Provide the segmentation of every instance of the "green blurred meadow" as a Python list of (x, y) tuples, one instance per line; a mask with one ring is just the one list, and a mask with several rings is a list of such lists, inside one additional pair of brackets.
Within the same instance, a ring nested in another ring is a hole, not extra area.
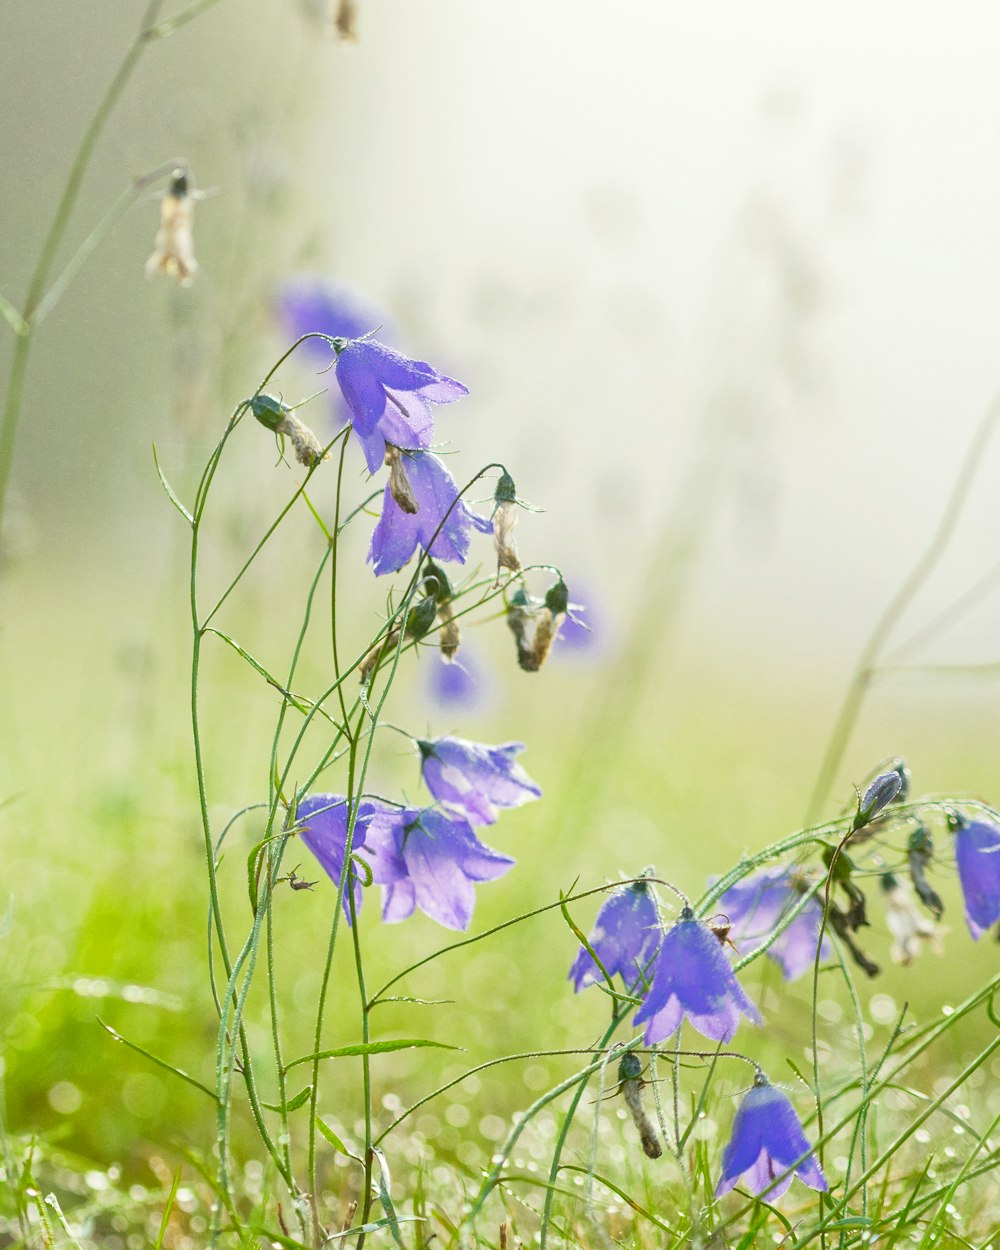
[[(545, 65), (569, 12), (558, 4), (538, 20), (521, 4), (506, 23), (486, 4), (359, 5), (357, 45), (336, 42), (324, 5), (253, 5), (238, 19), (223, 0), (148, 54), (95, 152), (63, 259), (138, 171), (185, 154), (208, 194), (196, 207), (200, 275), (189, 291), (142, 279), (158, 207), (145, 196), (103, 241), (36, 338), (0, 566), (0, 1014), (6, 1128), (68, 1208), (109, 1209), (102, 1245), (149, 1245), (175, 1168), (183, 1164), (188, 1233), (164, 1244), (197, 1245), (216, 1115), (205, 1095), (116, 1041), (99, 1023), (211, 1087), (218, 1024), (207, 972), (207, 890), (191, 739), (188, 532), (159, 486), (150, 446), (185, 503), (229, 415), (286, 347), (274, 316), (275, 289), (294, 271), (349, 278), (397, 318), (410, 350), (469, 380), (472, 397), (439, 419), (464, 474), (500, 457), (539, 511), (520, 516), (524, 559), (559, 564), (593, 613), (592, 646), (559, 648), (540, 674), (520, 673), (501, 619), (466, 630), (488, 673), (482, 707), (443, 711), (427, 699), (428, 654), (406, 654), (385, 717), (413, 732), (527, 743), (525, 763), (545, 798), (504, 816), (488, 841), (519, 861), (509, 876), (479, 889), (472, 934), (651, 865), (693, 896), (741, 857), (800, 827), (826, 743), (863, 640), (928, 542), (995, 376), (996, 255), (976, 274), (967, 222), (949, 219), (958, 259), (916, 309), (906, 264), (887, 262), (873, 296), (851, 268), (882, 255), (886, 226), (879, 216), (812, 222), (801, 188), (865, 192), (868, 184), (835, 141), (853, 139), (823, 76), (804, 69), (798, 95), (767, 58), (716, 107), (716, 122), (754, 114), (757, 155), (737, 157), (738, 125), (716, 153), (706, 135), (659, 134), (672, 87), (650, 87), (648, 125), (666, 146), (659, 183), (632, 178), (614, 137), (632, 121), (628, 53), (661, 28), (651, 5), (615, 36), (607, 73), (625, 95), (611, 106), (580, 77), (605, 29), (599, 5), (581, 5), (576, 50), (550, 82)], [(410, 973), (397, 992), (441, 1003), (385, 1003), (372, 1018), (381, 1036), (442, 1039), (461, 1051), (414, 1050), (375, 1058), (373, 1101), (381, 1127), (428, 1091), (499, 1055), (590, 1047), (608, 1013), (600, 991), (574, 996), (566, 975), (579, 943), (556, 907)], [(140, 16), (93, 0), (71, 7), (9, 2), (0, 20), (5, 185), (2, 295), (17, 304), (76, 143)], [(1000, 801), (994, 674), (888, 673), (873, 684), (823, 814), (843, 815), (878, 762), (900, 753), (912, 768), (914, 792)], [(400, 1206), (452, 1222), (518, 1112), (582, 1063), (557, 1054), (488, 1069), (427, 1104), (387, 1146)], [(918, 1025), (961, 1002), (997, 972), (996, 942), (968, 940), (947, 846), (931, 874), (946, 903), (942, 951), (897, 968), (873, 881), (864, 944), (883, 972), (860, 987), (864, 1035), (876, 1054), (904, 1004)], [(201, 702), (209, 809), (216, 833), (243, 806), (265, 800), (278, 693), (217, 639), (207, 640)], [(219, 615), (219, 624), (273, 673), (286, 669), (324, 539), (300, 505)], [(243, 422), (215, 485), (203, 555), (204, 602), (225, 586), (297, 483), (262, 427)], [(275, 894), (276, 974), (287, 1055), (308, 1054), (335, 889), (300, 847), (285, 861), (317, 886)], [(954, 540), (907, 618), (904, 637), (934, 620), (994, 565), (996, 452), (986, 455)], [(769, 1025), (738, 1040), (784, 1081), (810, 1065), (811, 987), (786, 986), (763, 959), (744, 978)], [(341, 650), (355, 656), (386, 617), (386, 589), (364, 564), (371, 521), (361, 515), (341, 546)], [(452, 939), (424, 916), (382, 927), (374, 889), (360, 919), (369, 990)], [(996, 1030), (980, 1012), (951, 1031), (874, 1114), (892, 1125), (943, 1084)], [(547, 1111), (525, 1135), (495, 1212), (533, 1229), (556, 1120)], [(937, 666), (991, 662), (997, 595), (985, 593), (957, 629), (941, 629), (917, 657)], [(623, 1191), (655, 1210), (662, 1181), (640, 1162), (618, 1103), (594, 1135)], [(326, 1060), (319, 1110), (349, 1147), (363, 1138), (358, 1061)], [(262, 828), (252, 813), (229, 833), (219, 878), (234, 931), (251, 924), (245, 861)], [(821, 1064), (839, 1074), (857, 1058), (849, 1005), (827, 972), (820, 979)], [(998, 1059), (972, 1074), (934, 1140), (943, 1158), (973, 1107), (980, 1127), (998, 1113)], [(338, 948), (324, 1044), (348, 1045), (361, 1037), (351, 951)], [(417, 797), (417, 756), (392, 732), (380, 735), (369, 790)], [(241, 1109), (232, 1138), (246, 1191), (274, 1207), (251, 1122)], [(915, 380), (944, 320), (958, 318), (970, 289), (978, 301), (968, 340)], [(879, 299), (925, 329), (873, 364), (865, 335), (891, 319)], [(354, 1166), (331, 1149), (320, 1161), (331, 1216), (358, 1192)], [(310, 632), (297, 682), (313, 691), (330, 681), (331, 651), (321, 620)], [(248, 1002), (248, 1042), (268, 1071), (270, 1028), (262, 979)], [(330, 383), (294, 362), (277, 379), (291, 403)], [(982, 1179), (966, 1209), (982, 1237), (997, 1206), (996, 1181)], [(574, 103), (607, 119), (592, 156), (570, 121)], [(628, 1201), (604, 1194), (610, 1237), (634, 1237)], [(566, 170), (542, 179), (548, 131), (565, 139)], [(586, 1170), (595, 1107), (589, 1100), (570, 1154)], [(309, 494), (329, 521), (333, 466), (322, 467)], [(702, 52), (697, 17), (674, 15), (671, 34)], [(708, 1151), (730, 1122), (728, 1108), (698, 1128)], [(520, 111), (510, 102), (517, 54), (531, 94)], [(345, 489), (358, 503), (369, 487), (350, 460)], [(570, 908), (586, 931), (599, 905), (594, 897)], [(320, 429), (328, 421), (322, 396), (300, 414)], [(902, 1164), (922, 1168), (928, 1145), (918, 1137)], [(490, 84), (462, 116), (477, 68)], [(935, 32), (922, 18), (909, 33), (921, 50)], [(489, 575), (493, 550), (483, 542), (471, 561)], [(0, 347), (0, 381), (9, 375), (11, 335)]]

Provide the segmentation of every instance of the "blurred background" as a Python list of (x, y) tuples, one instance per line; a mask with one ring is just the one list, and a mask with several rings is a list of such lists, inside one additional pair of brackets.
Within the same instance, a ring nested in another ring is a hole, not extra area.
[[(852, 668), (875, 622), (934, 535), (963, 458), (1000, 381), (1000, 82), (994, 68), (1000, 16), (990, 3), (966, 4), (958, 21), (933, 4), (707, 4), (357, 0), (356, 40), (338, 40), (326, 1), (221, 3), (147, 50), (96, 148), (66, 240), (64, 262), (133, 179), (172, 158), (187, 158), (204, 197), (195, 204), (199, 275), (190, 289), (142, 276), (159, 215), (151, 192), (104, 239), (36, 337), (4, 531), (0, 599), (0, 909), (11, 900), (2, 952), (9, 1117), (15, 1130), (51, 1133), (85, 1156), (140, 1166), (155, 1142), (190, 1140), (187, 1094), (109, 1043), (94, 1014), (187, 1069), (209, 1075), (215, 1024), (205, 981), (201, 847), (187, 716), (186, 532), (158, 486), (150, 445), (184, 500), (229, 416), (286, 347), (276, 294), (294, 274), (347, 284), (384, 312), (402, 349), (467, 382), (471, 398), (437, 416), (457, 477), (500, 459), (539, 512), (521, 515), (522, 556), (560, 565), (593, 630), (582, 646), (562, 645), (541, 675), (519, 673), (501, 623), (468, 631), (482, 698), (467, 712), (430, 703), (425, 662), (412, 667), (390, 711), (415, 731), (528, 742), (525, 763), (547, 796), (490, 831), (520, 867), (480, 896), (477, 926), (652, 864), (693, 894), (742, 854), (799, 827)], [(7, 0), (0, 12), (0, 294), (19, 306), (78, 143), (142, 18), (139, 6), (96, 1)], [(872, 689), (824, 812), (837, 815), (881, 759), (905, 755), (917, 792), (1000, 799), (996, 673), (938, 669), (881, 676)], [(441, 962), (407, 993), (455, 998), (454, 1021), (476, 1061), (498, 1047), (586, 1045), (603, 1005), (570, 998), (563, 981), (575, 944), (557, 915), (460, 965)], [(906, 655), (921, 666), (991, 665), (997, 657), (1000, 446), (987, 446), (951, 544), (891, 641), (902, 645), (978, 583), (976, 603)], [(206, 675), (210, 802), (219, 821), (265, 791), (273, 697), (231, 654), (212, 654)], [(967, 941), (945, 843), (935, 878), (948, 902), (947, 960), (924, 955), (918, 972), (890, 966), (884, 920), (874, 915), (870, 947), (885, 967), (875, 1017), (908, 999), (920, 1013), (971, 991), (995, 967), (996, 945)], [(246, 428), (218, 489), (208, 580), (221, 586), (290, 489), (267, 434)], [(280, 668), (320, 549), (307, 517), (245, 585), (225, 627)], [(297, 937), (283, 976), (306, 1042), (332, 890), (283, 898)], [(362, 565), (368, 534), (356, 535), (348, 634), (360, 646), (384, 612), (385, 590)], [(412, 949), (434, 950), (443, 935), (421, 916), (382, 938), (369, 903), (374, 964), (388, 975)], [(380, 787), (417, 791), (417, 764), (395, 741), (376, 763)], [(281, 373), (283, 397), (295, 403), (332, 382), (301, 362)], [(488, 1085), (481, 1100), (503, 1116), (536, 1086)], [(225, 885), (239, 908), (248, 830)], [(393, 1080), (425, 1087), (424, 1060), (399, 1062)], [(331, 430), (323, 396), (299, 413), (319, 430)], [(0, 324), (0, 379), (6, 379), (14, 337)], [(359, 456), (348, 471), (358, 499), (366, 489)], [(401, 1007), (388, 1028), (416, 1028)]]

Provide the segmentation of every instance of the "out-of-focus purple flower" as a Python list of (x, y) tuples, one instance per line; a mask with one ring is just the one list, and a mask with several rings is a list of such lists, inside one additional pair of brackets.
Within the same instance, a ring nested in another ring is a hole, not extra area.
[(729, 1042), (735, 1034), (741, 1013), (757, 1024), (762, 1023), (758, 1011), (739, 985), (718, 940), (709, 928), (695, 918), (691, 910), (685, 906), (678, 922), (665, 934), (656, 963), (650, 988), (635, 1017), (635, 1025), (646, 1023), (645, 1043), (649, 1045), (663, 1040), (676, 1031), (685, 1015), (699, 1032), (715, 1041)]
[(374, 882), (384, 886), (382, 920), (393, 923), (406, 919), (418, 908), (445, 927), (464, 930), (470, 925), (475, 903), (474, 884), (495, 879), (506, 873), (515, 861), (478, 841), (470, 824), (460, 814), (428, 808), (424, 809), (383, 810), (374, 817), (367, 829), (365, 851), (371, 863)]
[(525, 746), (521, 743), (510, 743), (493, 747), (453, 737), (444, 737), (432, 740), (417, 740), (422, 759), (422, 777), (434, 797), (459, 812), (473, 824), (493, 824), (498, 818), (500, 809), (516, 807), (541, 796), (541, 791), (514, 758)]
[[(757, 946), (801, 898), (802, 888), (808, 884), (788, 868), (773, 868), (752, 874), (729, 889), (719, 900), (719, 908), (731, 922), (731, 938)], [(823, 912), (821, 903), (814, 897), (767, 950), (767, 955), (779, 964), (785, 980), (794, 980), (810, 968), (815, 960)], [(824, 936), (821, 957), (828, 958), (832, 952), (829, 942)]]
[[(716, 1197), (731, 1191), (741, 1178), (752, 1193), (775, 1200), (784, 1194), (795, 1175), (808, 1186), (819, 1191), (827, 1192), (828, 1184), (804, 1134), (799, 1120), (788, 1096), (759, 1073), (754, 1085), (744, 1098), (735, 1116), (732, 1136), (723, 1153), (722, 1174), (716, 1189)], [(786, 1176), (775, 1184), (775, 1177), (787, 1172)]]
[(433, 421), (430, 403), (451, 403), (469, 393), (462, 383), (436, 372), (428, 363), (411, 359), (374, 340), (337, 337), (333, 342), (336, 358), (336, 379), (351, 412), (354, 431), (362, 445), (369, 471), (375, 474), (384, 461), (387, 442), (407, 450), (425, 449), (432, 443)]
[[(348, 286), (309, 275), (300, 275), (286, 281), (279, 290), (277, 299), (278, 311), (282, 329), (290, 339), (297, 340), (307, 334), (320, 334), (335, 338), (353, 340), (377, 330), (383, 339), (391, 339), (395, 336), (387, 326), (385, 314)], [(330, 364), (330, 346), (320, 338), (312, 338), (302, 344), (301, 351), (323, 365)]]
[(488, 697), (489, 687), (480, 665), (474, 659), (470, 645), (465, 643), (458, 658), (449, 661), (443, 658), (430, 661), (424, 665), (427, 693), (435, 704), (443, 708), (471, 708), (480, 705)]
[(471, 528), (489, 534), (492, 522), (473, 512), (458, 495), (457, 486), (442, 461), (430, 452), (413, 452), (402, 457), (418, 510), (414, 513), (405, 512), (397, 503), (388, 484), (385, 489), (381, 517), (373, 533), (368, 558), (378, 576), (401, 569), (418, 549), (428, 550), (435, 559), (464, 563), (469, 548)]
[[(640, 979), (659, 949), (662, 937), (655, 901), (646, 882), (637, 881), (613, 893), (599, 910), (593, 930), (589, 938), (590, 944), (609, 975), (621, 974), (627, 988), (634, 986)], [(586, 947), (580, 949), (568, 976), (577, 991), (601, 979), (601, 973)]]
[[(296, 826), (303, 842), (313, 854), (336, 887), (343, 871), (349, 819), (349, 803), (344, 796), (332, 794), (313, 794), (302, 800), (296, 808)], [(368, 827), (372, 819), (381, 809), (381, 805), (363, 799), (358, 807), (354, 825), (352, 847), (355, 851), (364, 845)], [(351, 874), (356, 912), (361, 908), (362, 888), (356, 869), (352, 867)], [(350, 911), (345, 880), (342, 899), (345, 915), (350, 924)]]
[(996, 825), (982, 821), (970, 821), (958, 813), (950, 813), (949, 825), (954, 835), (956, 865), (964, 901), (965, 916), (972, 937), (975, 941), (1000, 920), (1000, 830)]

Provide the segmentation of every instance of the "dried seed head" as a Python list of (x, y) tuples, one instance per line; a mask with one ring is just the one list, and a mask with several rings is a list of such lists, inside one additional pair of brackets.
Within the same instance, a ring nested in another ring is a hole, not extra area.
[(354, 0), (337, 0), (334, 16), (334, 27), (337, 34), (340, 39), (354, 42), (357, 37), (356, 23), (357, 19), (357, 9)]
[(505, 470), (498, 481), (494, 496), (495, 504), (493, 517), (494, 539), (498, 562), (497, 575), (498, 579), (501, 570), (505, 568), (512, 572), (519, 572), (522, 568), (513, 534), (514, 527), (517, 520), (517, 509), (516, 488), (512, 477)]
[(522, 569), (513, 533), (517, 518), (517, 508), (515, 503), (506, 502), (498, 505), (493, 515), (493, 526), (494, 542), (497, 555), (497, 578), (503, 568), (515, 573)]
[(160, 225), (154, 240), (154, 250), (144, 266), (147, 276), (160, 272), (172, 277), (182, 286), (189, 285), (198, 270), (193, 248), (193, 201), (189, 193), (187, 176), (182, 170), (175, 170), (168, 193), (160, 201)]
[(538, 613), (530, 646), (519, 651), (519, 665), (524, 671), (537, 672), (548, 658), (562, 622), (565, 618), (564, 614), (554, 615), (548, 607), (543, 607)]
[(438, 617), (442, 626), (439, 636), (439, 644), (441, 653), (445, 660), (451, 662), (458, 652), (461, 641), (461, 633), (458, 623), (454, 618), (450, 602), (445, 602), (439, 606)]
[(294, 416), (291, 409), (279, 399), (265, 392), (254, 396), (250, 403), (251, 412), (259, 422), (274, 433), (288, 437), (292, 444), (299, 463), (311, 468), (330, 458), (328, 453), (324, 454), (322, 446), (312, 431)]
[(402, 450), (396, 445), (386, 443), (385, 463), (389, 468), (389, 489), (393, 498), (403, 512), (414, 516), (420, 509), (407, 475)]

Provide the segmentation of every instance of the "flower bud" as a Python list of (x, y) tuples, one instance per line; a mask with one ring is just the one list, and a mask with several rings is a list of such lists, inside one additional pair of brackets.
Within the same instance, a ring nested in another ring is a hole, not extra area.
[(864, 795), (859, 801), (854, 821), (854, 831), (859, 830), (868, 824), (880, 814), (886, 806), (900, 794), (903, 784), (903, 778), (897, 770), (878, 775), (867, 788)]
[(385, 463), (389, 468), (389, 488), (393, 498), (402, 511), (413, 516), (420, 510), (406, 472), (402, 449), (390, 443), (386, 443)]
[(154, 250), (144, 266), (147, 276), (160, 272), (174, 278), (182, 286), (189, 285), (199, 268), (193, 252), (193, 202), (189, 192), (187, 174), (178, 168), (173, 174), (170, 186), (160, 205), (160, 225), (154, 240)]

